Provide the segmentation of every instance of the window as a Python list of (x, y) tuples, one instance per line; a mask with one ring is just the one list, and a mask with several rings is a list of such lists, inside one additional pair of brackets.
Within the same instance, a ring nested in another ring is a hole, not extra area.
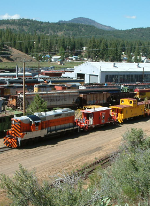
[(38, 126), (39, 124), (39, 122), (35, 122), (35, 126)]

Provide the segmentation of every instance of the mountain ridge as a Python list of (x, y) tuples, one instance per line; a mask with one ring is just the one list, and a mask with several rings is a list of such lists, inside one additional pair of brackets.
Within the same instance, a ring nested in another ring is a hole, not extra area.
[(109, 31), (116, 30), (116, 29), (110, 26), (107, 26), (99, 23), (94, 20), (93, 20), (89, 18), (81, 17), (76, 17), (78, 18), (74, 18), (68, 21), (62, 20), (58, 21), (58, 23), (74, 23), (87, 25), (91, 25), (96, 27), (96, 28)]
[(118, 29), (113, 30), (109, 30), (99, 29), (92, 25), (86, 25), (82, 23), (71, 23), (73, 22), (68, 23), (62, 22), (64, 23), (55, 23), (45, 22), (29, 19), (20, 19), (14, 20), (10, 19), (12, 20), (0, 20), (0, 33), (1, 33), (5, 30), (9, 29), (15, 34), (24, 34), (36, 35), (57, 36), (71, 37), (78, 38), (92, 38), (90, 37), (109, 39), (114, 39), (131, 40), (150, 41), (150, 27), (144, 28), (135, 28), (127, 30), (116, 30)]

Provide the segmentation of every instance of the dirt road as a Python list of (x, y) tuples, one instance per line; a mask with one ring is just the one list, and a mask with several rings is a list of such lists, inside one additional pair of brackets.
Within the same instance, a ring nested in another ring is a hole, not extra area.
[[(13, 149), (0, 154), (0, 173), (3, 173), (7, 175), (12, 176), (18, 168), (19, 164), (28, 169), (29, 170), (35, 169), (37, 177), (41, 179), (46, 179), (50, 176), (59, 173), (68, 172), (72, 170), (79, 168), (84, 165), (94, 161), (97, 159), (115, 151), (118, 147), (121, 141), (123, 134), (128, 130), (132, 128), (142, 128), (146, 135), (150, 136), (150, 119), (143, 119), (142, 121), (136, 120), (129, 121), (121, 126), (108, 126), (102, 127), (90, 133), (78, 133), (64, 137), (58, 137), (54, 139), (32, 146), (22, 149)], [(3, 147), (2, 139), (0, 139), (0, 147)]]

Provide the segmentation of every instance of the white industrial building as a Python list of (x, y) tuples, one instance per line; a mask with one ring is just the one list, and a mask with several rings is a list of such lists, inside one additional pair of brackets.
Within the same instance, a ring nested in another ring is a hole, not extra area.
[(84, 79), (85, 83), (105, 83), (109, 82), (120, 83), (126, 83), (145, 82), (150, 82), (150, 63), (121, 63), (103, 62), (86, 62), (74, 68), (74, 72), (67, 72), (62, 76), (65, 77), (76, 78), (80, 79)]

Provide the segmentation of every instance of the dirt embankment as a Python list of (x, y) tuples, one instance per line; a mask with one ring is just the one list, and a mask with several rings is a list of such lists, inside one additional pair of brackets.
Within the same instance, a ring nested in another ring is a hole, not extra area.
[(8, 56), (2, 56), (4, 55), (0, 56), (0, 62), (22, 62), (24, 60), (28, 62), (37, 62), (37, 60), (26, 54), (18, 50), (11, 47), (6, 47), (7, 53)]

